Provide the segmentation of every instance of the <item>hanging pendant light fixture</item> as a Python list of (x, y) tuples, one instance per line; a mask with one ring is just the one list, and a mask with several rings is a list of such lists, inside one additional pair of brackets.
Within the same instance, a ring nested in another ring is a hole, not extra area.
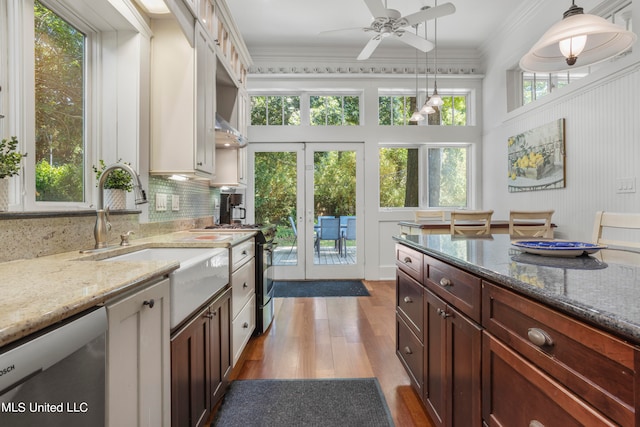
[[(428, 92), (429, 81), (428, 80), (428, 50), (425, 54), (425, 86), (426, 90), (425, 97), (425, 101), (423, 105), (419, 112), (425, 116), (435, 113), (435, 109), (428, 104), (429, 99)], [(428, 34), (427, 20), (425, 20), (425, 25), (424, 29), (425, 35), (425, 40), (427, 40)], [(421, 9), (423, 10), (429, 8), (431, 6), (426, 6)]]
[[(415, 79), (416, 83), (415, 102), (415, 107), (412, 115), (409, 120), (412, 122), (416, 122), (424, 120), (425, 118), (420, 112), (417, 107), (418, 93), (418, 51), (416, 48), (415, 53)], [(417, 26), (416, 24), (416, 34), (417, 32)]]
[(520, 61), (520, 69), (531, 72), (556, 72), (595, 64), (604, 61), (617, 55), (630, 48), (637, 38), (635, 34), (598, 16), (584, 13), (582, 8), (575, 6), (575, 0), (572, 0), (572, 5), (563, 15), (563, 19), (547, 30), (540, 39)]
[[(438, 69), (437, 56), (438, 47), (437, 40), (437, 17), (434, 21), (434, 39), (435, 61), (434, 84), (434, 90), (431, 96), (428, 101), (428, 105), (432, 107), (438, 107), (442, 106), (444, 102), (438, 93), (437, 88), (437, 73)], [(435, 0), (435, 5), (437, 8), (437, 0)]]

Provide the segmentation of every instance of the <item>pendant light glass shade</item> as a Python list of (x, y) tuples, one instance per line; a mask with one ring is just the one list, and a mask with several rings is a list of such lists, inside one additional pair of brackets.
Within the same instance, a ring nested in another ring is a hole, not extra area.
[(429, 99), (427, 103), (429, 106), (434, 107), (438, 107), (442, 106), (444, 102), (438, 93), (437, 88), (437, 82), (434, 82), (434, 89), (433, 93)]
[(416, 108), (413, 113), (410, 119), (409, 120), (413, 122), (416, 122), (424, 120), (425, 118), (417, 108)]
[(428, 99), (423, 105), (420, 110), (420, 114), (427, 115), (435, 113), (435, 109), (430, 105), (428, 103)]
[(556, 72), (596, 64), (618, 55), (631, 47), (637, 38), (635, 34), (596, 15), (584, 14), (582, 9), (572, 4), (571, 8), (565, 12), (562, 20), (551, 27), (520, 61), (520, 69), (531, 72)]

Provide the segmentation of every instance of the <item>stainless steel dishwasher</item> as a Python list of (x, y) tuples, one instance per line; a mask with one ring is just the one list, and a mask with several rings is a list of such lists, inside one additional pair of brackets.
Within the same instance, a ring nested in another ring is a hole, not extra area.
[(0, 349), (0, 426), (14, 427), (25, 426), (105, 426), (105, 350), (107, 319), (105, 307), (100, 307), (76, 316)]

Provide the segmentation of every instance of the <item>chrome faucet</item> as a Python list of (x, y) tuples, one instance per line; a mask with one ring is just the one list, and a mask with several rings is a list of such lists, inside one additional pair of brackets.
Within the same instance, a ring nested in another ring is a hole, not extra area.
[(108, 175), (115, 169), (121, 169), (128, 173), (133, 178), (134, 182), (133, 190), (134, 192), (136, 205), (147, 203), (146, 194), (142, 187), (139, 175), (133, 168), (126, 164), (122, 163), (115, 163), (110, 165), (103, 170), (98, 183), (98, 203), (96, 213), (97, 215), (94, 229), (95, 245), (95, 249), (106, 248), (108, 243), (108, 232), (111, 228), (109, 221), (109, 208), (104, 206), (104, 184)]

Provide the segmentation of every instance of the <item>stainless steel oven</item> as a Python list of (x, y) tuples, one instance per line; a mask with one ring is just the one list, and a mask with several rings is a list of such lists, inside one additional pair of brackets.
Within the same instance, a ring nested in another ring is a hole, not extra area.
[[(257, 262), (261, 267), (261, 274), (262, 278), (260, 283), (256, 282), (256, 299), (257, 310), (255, 335), (259, 335), (265, 332), (272, 322), (274, 315), (274, 303), (273, 296), (274, 292), (273, 283), (273, 250), (276, 244), (272, 241), (265, 241), (262, 243), (257, 243), (256, 250)], [(259, 279), (258, 274), (256, 278)]]

